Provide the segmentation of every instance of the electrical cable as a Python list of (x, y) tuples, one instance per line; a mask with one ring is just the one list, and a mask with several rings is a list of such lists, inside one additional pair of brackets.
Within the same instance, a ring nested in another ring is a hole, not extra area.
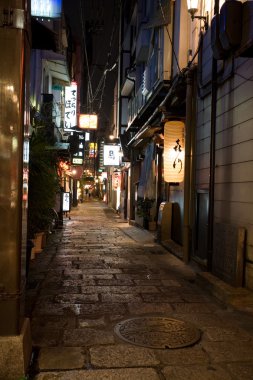
[(87, 94), (87, 100), (88, 104), (87, 105), (89, 109), (90, 112), (92, 112), (92, 102), (91, 100), (93, 96), (92, 91), (92, 87), (90, 75), (88, 58), (87, 51), (86, 43), (85, 38), (85, 31), (84, 26), (83, 13), (82, 0), (79, 1), (80, 6), (81, 16), (81, 23), (83, 42), (84, 46), (85, 58), (86, 62), (88, 79)]
[(102, 105), (104, 92), (106, 83), (106, 79), (107, 73), (113, 70), (116, 66), (116, 61), (110, 69), (108, 67), (109, 63), (112, 53), (113, 39), (115, 35), (116, 23), (116, 12), (115, 8), (116, 8), (115, 2), (114, 0), (113, 17), (113, 25), (111, 34), (110, 38), (109, 49), (107, 56), (107, 61), (105, 65), (105, 69), (102, 78), (102, 88), (99, 106), (99, 110), (101, 109)]

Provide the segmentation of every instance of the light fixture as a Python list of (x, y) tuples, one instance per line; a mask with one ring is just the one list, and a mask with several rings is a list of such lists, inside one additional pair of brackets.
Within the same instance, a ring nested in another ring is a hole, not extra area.
[(199, 19), (204, 21), (204, 27), (206, 31), (208, 28), (208, 12), (206, 12), (206, 16), (195, 15), (198, 11), (198, 0), (187, 0), (188, 10), (189, 14), (190, 13), (192, 21), (195, 19)]
[(174, 121), (165, 122), (164, 129), (164, 178), (165, 182), (172, 183), (181, 183), (184, 179), (184, 172), (185, 154), (184, 141), (185, 127), (184, 123), (180, 121), (174, 120)]

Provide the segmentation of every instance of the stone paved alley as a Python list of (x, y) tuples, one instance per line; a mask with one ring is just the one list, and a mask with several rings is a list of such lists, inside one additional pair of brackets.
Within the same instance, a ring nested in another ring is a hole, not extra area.
[[(221, 305), (195, 283), (195, 272), (161, 246), (155, 243), (151, 233), (125, 223), (110, 209), (104, 203), (96, 201), (88, 201), (81, 204), (71, 212), (71, 220), (65, 219), (63, 229), (50, 236), (48, 247), (31, 262), (27, 295), (27, 314), (31, 317), (32, 335), (34, 352), (29, 379), (44, 380), (58, 379), (71, 380), (127, 380), (219, 380), (253, 380), (253, 316)], [(114, 330), (115, 325), (124, 320), (143, 316), (161, 316), (189, 322), (200, 331), (200, 339), (194, 344), (184, 348), (169, 349), (151, 348), (129, 343), (118, 336)]]

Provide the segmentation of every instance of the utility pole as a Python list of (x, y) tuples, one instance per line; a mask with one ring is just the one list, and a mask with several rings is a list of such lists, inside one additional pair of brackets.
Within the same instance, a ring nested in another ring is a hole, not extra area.
[(26, 242), (28, 170), (29, 122), (29, 80), (28, 75), (29, 71), (30, 51), (27, 22), (30, 16), (27, 12), (28, 0), (2, 0), (0, 10), (0, 46), (1, 50), (0, 61), (0, 169), (1, 176), (0, 209), (0, 338), (0, 376), (6, 380), (17, 379), (24, 375), (29, 363), (31, 354), (31, 337), (29, 320), (24, 318), (24, 294), (26, 278)]

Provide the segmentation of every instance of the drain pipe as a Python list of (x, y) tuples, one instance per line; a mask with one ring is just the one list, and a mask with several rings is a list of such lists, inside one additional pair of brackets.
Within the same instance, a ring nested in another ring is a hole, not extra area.
[(186, 75), (186, 82), (187, 86), (186, 93), (186, 111), (185, 134), (185, 158), (184, 181), (184, 215), (183, 238), (183, 260), (185, 263), (189, 262), (190, 253), (191, 237), (191, 228), (190, 223), (191, 213), (190, 208), (191, 210), (192, 169), (192, 153), (193, 155), (192, 133), (195, 123), (195, 100), (193, 92), (194, 78), (194, 74), (196, 67), (194, 64), (188, 71)]
[[(217, 102), (217, 61), (213, 56), (212, 61), (212, 78), (211, 101), (211, 120), (210, 143), (210, 168), (209, 191), (208, 230), (208, 240), (207, 263), (207, 270), (210, 271), (212, 270), (213, 242), (213, 236), (214, 214), (214, 202), (215, 180), (215, 158), (216, 136), (216, 124)], [(219, 0), (215, 0), (214, 11), (214, 15), (217, 15), (219, 12)]]

